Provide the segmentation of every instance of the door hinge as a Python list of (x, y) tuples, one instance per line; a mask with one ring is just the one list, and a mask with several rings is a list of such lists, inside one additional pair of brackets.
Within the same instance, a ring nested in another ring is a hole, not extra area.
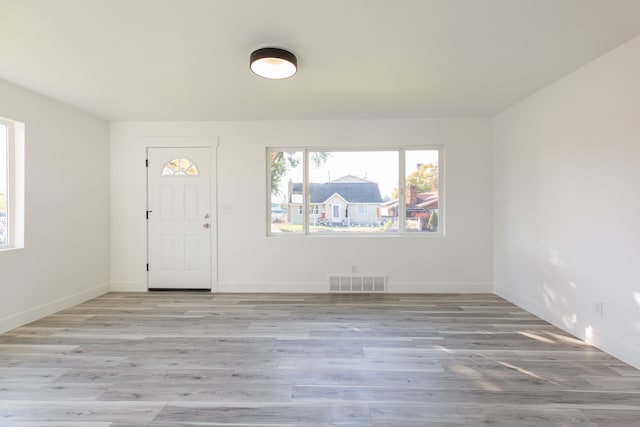
[(147, 210), (146, 213), (146, 218), (148, 221), (149, 217), (149, 213), (153, 211)]
[(145, 159), (145, 167), (148, 167), (148, 159)]
[(149, 269), (149, 263), (147, 263), (146, 266), (146, 270), (148, 273)]

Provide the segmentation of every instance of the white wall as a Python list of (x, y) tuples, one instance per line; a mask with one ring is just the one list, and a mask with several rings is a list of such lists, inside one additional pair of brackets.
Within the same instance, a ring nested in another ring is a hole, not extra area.
[(25, 248), (0, 252), (0, 333), (109, 291), (109, 168), (108, 164), (109, 144), (109, 128), (107, 123), (42, 96), (0, 80), (0, 116), (25, 123), (26, 134), (25, 175), (26, 196), (25, 203)]
[[(328, 290), (327, 275), (333, 273), (350, 273), (352, 264), (363, 274), (388, 274), (390, 292), (490, 292), (492, 285), (492, 258), (491, 119), (437, 119), (429, 120), (328, 121), (208, 122), (174, 123), (112, 123), (111, 128), (112, 208), (112, 287), (118, 290), (146, 290), (145, 174), (144, 161), (146, 145), (192, 145), (200, 138), (205, 145), (219, 137), (217, 153), (217, 199), (218, 275), (214, 288), (221, 292), (270, 292), (281, 291), (304, 292), (324, 292)], [(284, 238), (266, 237), (266, 146), (344, 147), (348, 146), (377, 147), (444, 143), (446, 156), (447, 224), (446, 237), (353, 237), (323, 236)], [(231, 214), (221, 214), (223, 206), (232, 206)]]
[[(494, 178), (495, 215), (494, 266), (495, 292), (532, 312), (640, 368), (640, 189), (640, 38), (636, 38), (495, 117)], [(593, 313), (596, 300), (604, 302), (604, 316)]]
[[(0, 253), (0, 332), (108, 291), (111, 274), (112, 290), (146, 290), (145, 174), (144, 161), (146, 146), (217, 145), (217, 216), (214, 289), (223, 292), (265, 291), (326, 292), (328, 273), (349, 273), (354, 264), (360, 273), (388, 274), (390, 292), (487, 292), (492, 290), (525, 308), (640, 368), (640, 192), (634, 187), (640, 180), (640, 119), (640, 39), (637, 38), (491, 119), (432, 119), (416, 120), (111, 123), (110, 152), (108, 123), (0, 80), (0, 115), (26, 123), (26, 248)], [(342, 147), (347, 146), (378, 147), (443, 143), (445, 150), (447, 228), (445, 237), (356, 237), (322, 236), (295, 238), (266, 238), (266, 146)], [(604, 302), (604, 317), (594, 315), (594, 301)], [(232, 207), (231, 214), (221, 215), (223, 205)]]

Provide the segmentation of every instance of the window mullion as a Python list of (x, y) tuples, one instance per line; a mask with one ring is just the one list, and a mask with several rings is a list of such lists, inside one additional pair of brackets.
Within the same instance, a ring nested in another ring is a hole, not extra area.
[(271, 229), (272, 215), (273, 191), (271, 183), (272, 174), (273, 154), (274, 150), (270, 148), (267, 148), (266, 163), (266, 169), (265, 167), (266, 177), (267, 193), (266, 208), (265, 212), (267, 228), (267, 236), (270, 236), (272, 233)]
[(305, 149), (303, 154), (303, 204), (303, 233), (308, 236), (309, 232), (309, 206), (310, 202), (309, 183), (309, 156), (310, 154), (308, 149)]
[(406, 177), (405, 168), (405, 150), (400, 148), (398, 157), (399, 161), (399, 165), (398, 200), (398, 233), (405, 233), (406, 203), (406, 184), (405, 175)]

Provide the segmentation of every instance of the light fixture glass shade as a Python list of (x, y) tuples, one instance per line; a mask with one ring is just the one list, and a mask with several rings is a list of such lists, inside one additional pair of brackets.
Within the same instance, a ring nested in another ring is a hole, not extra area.
[(296, 73), (297, 69), (297, 59), (292, 53), (282, 49), (276, 48), (262, 48), (253, 52), (250, 56), (250, 66), (252, 71), (259, 76), (272, 79), (281, 79), (290, 77)]

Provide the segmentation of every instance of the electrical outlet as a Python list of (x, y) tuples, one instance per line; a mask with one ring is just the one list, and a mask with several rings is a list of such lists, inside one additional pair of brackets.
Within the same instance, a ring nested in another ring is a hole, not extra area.
[(223, 213), (226, 214), (231, 214), (232, 212), (232, 205), (224, 205), (223, 208)]
[(604, 313), (603, 306), (603, 302), (601, 301), (595, 301), (594, 304), (594, 314), (600, 317), (603, 317)]
[(352, 272), (353, 274), (357, 273), (357, 267), (356, 265), (352, 265)]

